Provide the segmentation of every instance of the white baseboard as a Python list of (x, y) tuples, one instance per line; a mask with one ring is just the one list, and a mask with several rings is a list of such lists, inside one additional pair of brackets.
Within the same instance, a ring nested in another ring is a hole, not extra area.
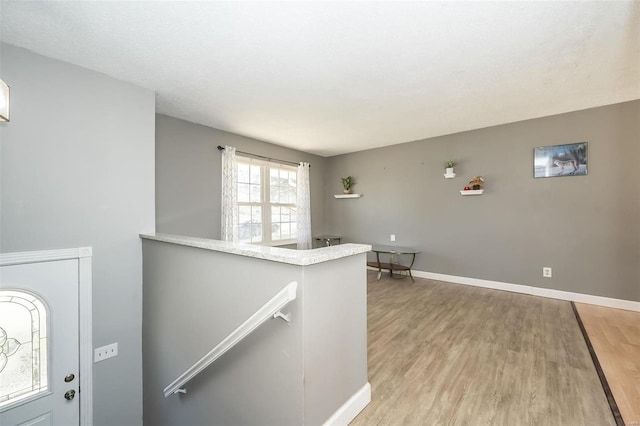
[[(412, 276), (417, 277), (466, 285), (507, 291), (556, 299), (595, 305), (640, 312), (640, 302), (571, 292), (502, 282), (450, 275), (421, 271), (412, 270)], [(377, 269), (368, 267), (368, 269), (377, 271)]]
[(324, 426), (346, 426), (368, 405), (371, 400), (371, 387), (369, 382), (368, 382), (353, 395), (337, 410), (333, 414), (324, 424)]
[(412, 271), (413, 276), (418, 277), (467, 285), (508, 291), (525, 294), (546, 297), (556, 299), (596, 305), (627, 310), (640, 312), (640, 302), (605, 297), (558, 290), (487, 280), (449, 275), (420, 271)]

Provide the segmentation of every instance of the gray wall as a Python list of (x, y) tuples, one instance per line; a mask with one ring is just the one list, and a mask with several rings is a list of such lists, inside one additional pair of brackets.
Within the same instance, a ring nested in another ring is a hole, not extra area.
[(303, 303), (304, 309), (304, 336), (305, 394), (305, 425), (323, 425), (332, 414), (368, 382), (367, 357), (367, 290), (366, 253), (356, 255), (305, 267)]
[[(416, 270), (562, 290), (636, 301), (640, 301), (640, 191), (637, 162), (640, 157), (640, 100), (614, 105), (499, 126), (334, 157), (327, 162), (326, 187), (326, 231), (344, 236), (347, 241), (390, 244), (389, 234), (397, 234), (396, 245), (422, 249), (416, 260)], [(533, 179), (533, 147), (588, 141), (589, 167), (588, 176)], [(358, 199), (335, 200), (331, 194), (341, 193), (340, 177), (353, 175), (357, 183), (354, 190), (365, 195)], [(485, 176), (485, 195), (462, 197), (459, 192), (475, 174)], [(458, 161), (456, 179), (444, 179), (442, 162), (451, 159)], [(542, 266), (553, 267), (553, 278), (542, 278)]]
[[(299, 425), (303, 424), (303, 307), (303, 267), (154, 241), (144, 240), (144, 309), (143, 332), (144, 372), (144, 409), (145, 425)], [(299, 282), (297, 298), (282, 311), (293, 316), (289, 325), (280, 320), (268, 321), (184, 386), (188, 393), (183, 396), (174, 395), (165, 399), (162, 390), (233, 331), (291, 281)]]
[[(366, 309), (366, 274), (364, 253), (304, 267), (225, 253), (148, 240), (144, 240), (144, 306), (143, 329), (144, 377), (144, 407), (145, 423), (154, 425), (320, 425), (367, 383)], [(279, 320), (267, 321), (185, 385), (187, 395), (172, 395), (165, 399), (161, 391), (233, 331), (291, 281), (298, 282), (296, 299), (283, 309), (284, 314), (292, 314), (289, 325)]]
[(314, 235), (323, 233), (325, 222), (324, 192), (325, 158), (293, 150), (163, 115), (156, 116), (156, 214), (157, 232), (216, 239), (220, 239), (221, 185), (221, 155), (217, 148), (218, 144), (235, 146), (238, 150), (273, 158), (295, 162), (305, 161), (311, 163), (311, 192), (312, 230)]
[(0, 124), (1, 183), (0, 250), (10, 252), (93, 246), (93, 341), (95, 347), (115, 342), (119, 342), (119, 356), (94, 365), (94, 417), (96, 425), (134, 425), (142, 423), (141, 321), (142, 317), (142, 274), (140, 232), (154, 231), (154, 138), (155, 98), (153, 92), (110, 78), (104, 75), (3, 44), (1, 48), (1, 76), (11, 87), (11, 122)]

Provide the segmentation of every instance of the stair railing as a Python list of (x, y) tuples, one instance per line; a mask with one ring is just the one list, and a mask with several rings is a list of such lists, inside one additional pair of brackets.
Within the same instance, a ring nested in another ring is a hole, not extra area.
[(173, 394), (186, 393), (184, 385), (225, 353), (232, 348), (269, 319), (280, 318), (290, 323), (290, 315), (285, 315), (281, 311), (285, 306), (296, 298), (297, 286), (297, 282), (291, 282), (266, 303), (248, 319), (232, 332), (209, 352), (177, 378), (163, 390), (165, 399)]

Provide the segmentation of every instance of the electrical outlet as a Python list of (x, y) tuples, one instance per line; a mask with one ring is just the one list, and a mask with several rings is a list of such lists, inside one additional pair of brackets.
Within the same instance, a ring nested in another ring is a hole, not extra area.
[(396, 236), (395, 234), (391, 234), (390, 236), (390, 240), (391, 242), (395, 242), (396, 240)]
[(118, 342), (97, 348), (94, 351), (94, 362), (96, 363), (118, 355)]
[(551, 278), (552, 276), (552, 268), (550, 267), (543, 267), (543, 277)]

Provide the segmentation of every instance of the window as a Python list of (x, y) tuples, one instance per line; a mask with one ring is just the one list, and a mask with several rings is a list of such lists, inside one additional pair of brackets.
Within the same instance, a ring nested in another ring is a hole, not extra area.
[(238, 169), (237, 177), (238, 191), (238, 238), (240, 242), (244, 242), (268, 244), (287, 244), (295, 241), (297, 234), (297, 211), (296, 207), (297, 187), (297, 169), (293, 167), (251, 159), (244, 157), (237, 157)]
[(9, 405), (42, 392), (46, 392), (48, 388), (47, 359), (47, 311), (45, 305), (38, 297), (22, 291), (0, 290), (0, 410)]

